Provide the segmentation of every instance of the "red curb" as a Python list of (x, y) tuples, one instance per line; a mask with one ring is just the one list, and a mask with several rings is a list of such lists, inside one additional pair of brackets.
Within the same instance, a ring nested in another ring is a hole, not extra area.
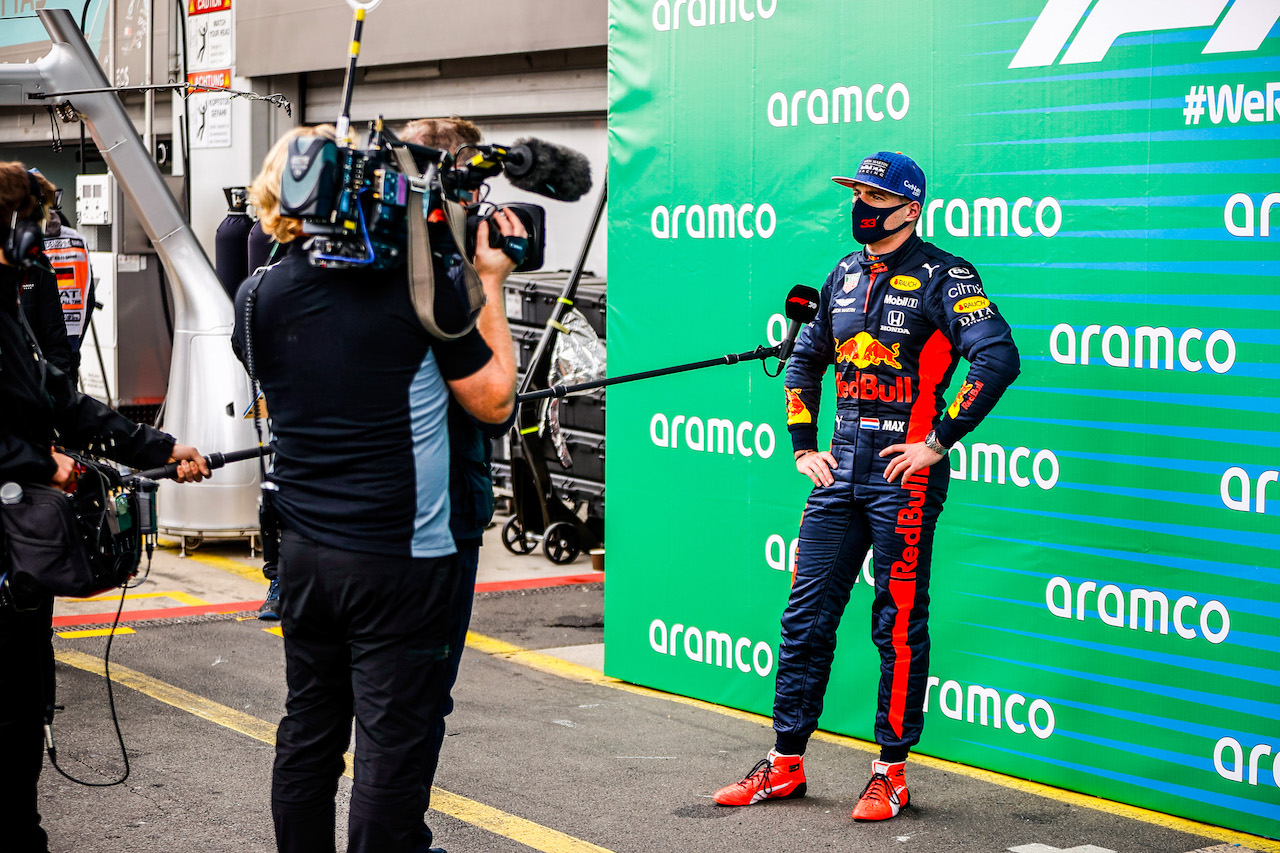
[[(262, 600), (130, 611), (121, 612), (120, 623), (143, 621), (201, 615), (254, 611), (262, 604)], [(476, 584), (475, 590), (479, 593), (540, 588), (604, 582), (604, 573), (585, 574)], [(54, 627), (109, 624), (114, 620), (115, 614), (114, 610), (104, 613), (76, 614), (55, 617), (52, 623)]]
[(590, 574), (563, 576), (547, 578), (535, 578), (511, 581), (482, 583), (476, 584), (475, 589), (476, 593), (562, 586), (590, 583), (604, 582), (604, 573), (594, 572)]
[[(262, 604), (262, 600), (252, 601), (177, 607), (121, 612), (120, 623), (189, 616), (254, 611)], [(55, 617), (52, 622), (54, 627), (65, 627), (90, 624), (109, 624), (115, 619), (115, 611), (104, 613), (76, 614)]]

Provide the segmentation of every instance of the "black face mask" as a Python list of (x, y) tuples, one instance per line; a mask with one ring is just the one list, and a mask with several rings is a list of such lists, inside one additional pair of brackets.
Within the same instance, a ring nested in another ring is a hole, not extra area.
[(909, 201), (894, 207), (882, 208), (874, 207), (858, 197), (854, 202), (851, 209), (852, 221), (852, 235), (857, 242), (868, 245), (876, 243), (912, 224), (910, 220), (891, 230), (884, 227), (884, 223), (892, 214), (908, 205)]

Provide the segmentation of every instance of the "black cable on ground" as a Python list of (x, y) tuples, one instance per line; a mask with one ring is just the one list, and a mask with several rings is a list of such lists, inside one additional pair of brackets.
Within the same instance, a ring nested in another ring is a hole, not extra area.
[(110, 712), (124, 767), (124, 773), (118, 779), (107, 782), (95, 782), (82, 780), (71, 775), (58, 765), (57, 751), (52, 734), (52, 720), (45, 725), (46, 748), (51, 764), (58, 773), (70, 781), (83, 786), (92, 787), (109, 787), (122, 784), (130, 777), (131, 767), (121, 731), (114, 697), (113, 684), (110, 673), (110, 653), (116, 629), (119, 624), (128, 587), (127, 585), (122, 588), (120, 600), (108, 639), (104, 656), (104, 673), (106, 678)]

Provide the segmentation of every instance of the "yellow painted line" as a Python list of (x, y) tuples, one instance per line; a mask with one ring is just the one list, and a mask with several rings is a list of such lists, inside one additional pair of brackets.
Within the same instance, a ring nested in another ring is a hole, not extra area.
[[(433, 786), (431, 797), (431, 809), (545, 853), (613, 853), (607, 849)], [(161, 702), (268, 745), (275, 746), (276, 725), (117, 664), (112, 666), (112, 682), (130, 688)], [(66, 649), (58, 649), (55, 657), (62, 663), (99, 676), (105, 675), (101, 658)], [(347, 777), (353, 778), (353, 755), (348, 751), (344, 756)]]
[(275, 627), (269, 627), (263, 628), (264, 632), (283, 638), (283, 628), (280, 626), (273, 626)]
[[(185, 558), (216, 568), (226, 571), (265, 586), (269, 585), (269, 581), (262, 576), (261, 565), (247, 565), (234, 559), (212, 554), (189, 551)], [(180, 550), (180, 544), (178, 540), (161, 537), (159, 541), (162, 550), (176, 551)]]
[[(466, 645), (488, 655), (502, 657), (535, 670), (585, 683), (598, 684), (640, 695), (648, 696), (711, 711), (726, 716), (771, 727), (772, 723), (770, 718), (748, 712), (738, 710), (629, 683), (607, 676), (592, 668), (562, 660), (540, 652), (528, 650), (482, 635), (468, 631)], [(878, 746), (864, 745), (865, 750), (879, 752)], [(850, 745), (862, 743), (849, 738)]]
[[(57, 632), (57, 636), (66, 639), (73, 639), (110, 636), (113, 632), (111, 628), (95, 629), (76, 630), (61, 632)], [(116, 635), (134, 634), (137, 632), (133, 628), (126, 626), (118, 626), (113, 630)]]
[(206, 565), (226, 571), (265, 586), (269, 586), (269, 581), (263, 576), (261, 566), (249, 566), (229, 558), (211, 554), (205, 554), (189, 552), (187, 558)]
[(500, 836), (508, 838), (544, 853), (611, 853), (608, 849), (446, 791), (433, 786), (431, 797), (431, 808)]
[[(913, 752), (911, 762), (1048, 799), (1161, 827), (1247, 847), (1259, 853), (1280, 853), (1280, 840), (1269, 839), (1058, 788)], [(596, 670), (542, 653), (525, 649), (473, 632), (467, 632), (467, 646), (478, 652), (506, 659), (535, 670), (583, 683), (596, 684), (640, 695), (654, 697), (772, 728), (772, 719), (768, 717), (632, 684), (607, 676)], [(818, 730), (812, 735), (812, 739), (878, 755), (878, 745), (854, 738)]]
[[(156, 598), (168, 598), (185, 605), (195, 606), (209, 604), (209, 602), (185, 592), (184, 591), (169, 591), (138, 593), (126, 593), (123, 598), (127, 601)], [(102, 602), (118, 602), (121, 597), (117, 594), (109, 594), (90, 598), (72, 599), (75, 603)]]

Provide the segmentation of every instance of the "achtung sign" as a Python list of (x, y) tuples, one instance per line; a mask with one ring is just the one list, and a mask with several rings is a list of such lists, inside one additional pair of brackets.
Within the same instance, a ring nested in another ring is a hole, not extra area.
[(191, 137), (190, 144), (193, 149), (230, 147), (231, 143), (231, 98), (229, 94), (201, 87), (212, 87), (231, 88), (231, 72), (229, 68), (211, 71), (188, 73), (188, 84), (193, 87), (187, 101), (187, 108), (191, 118)]
[(231, 87), (231, 71), (229, 68), (209, 71), (192, 72), (188, 74), (188, 84), (192, 93), (211, 91), (207, 87), (212, 87), (224, 89)]

